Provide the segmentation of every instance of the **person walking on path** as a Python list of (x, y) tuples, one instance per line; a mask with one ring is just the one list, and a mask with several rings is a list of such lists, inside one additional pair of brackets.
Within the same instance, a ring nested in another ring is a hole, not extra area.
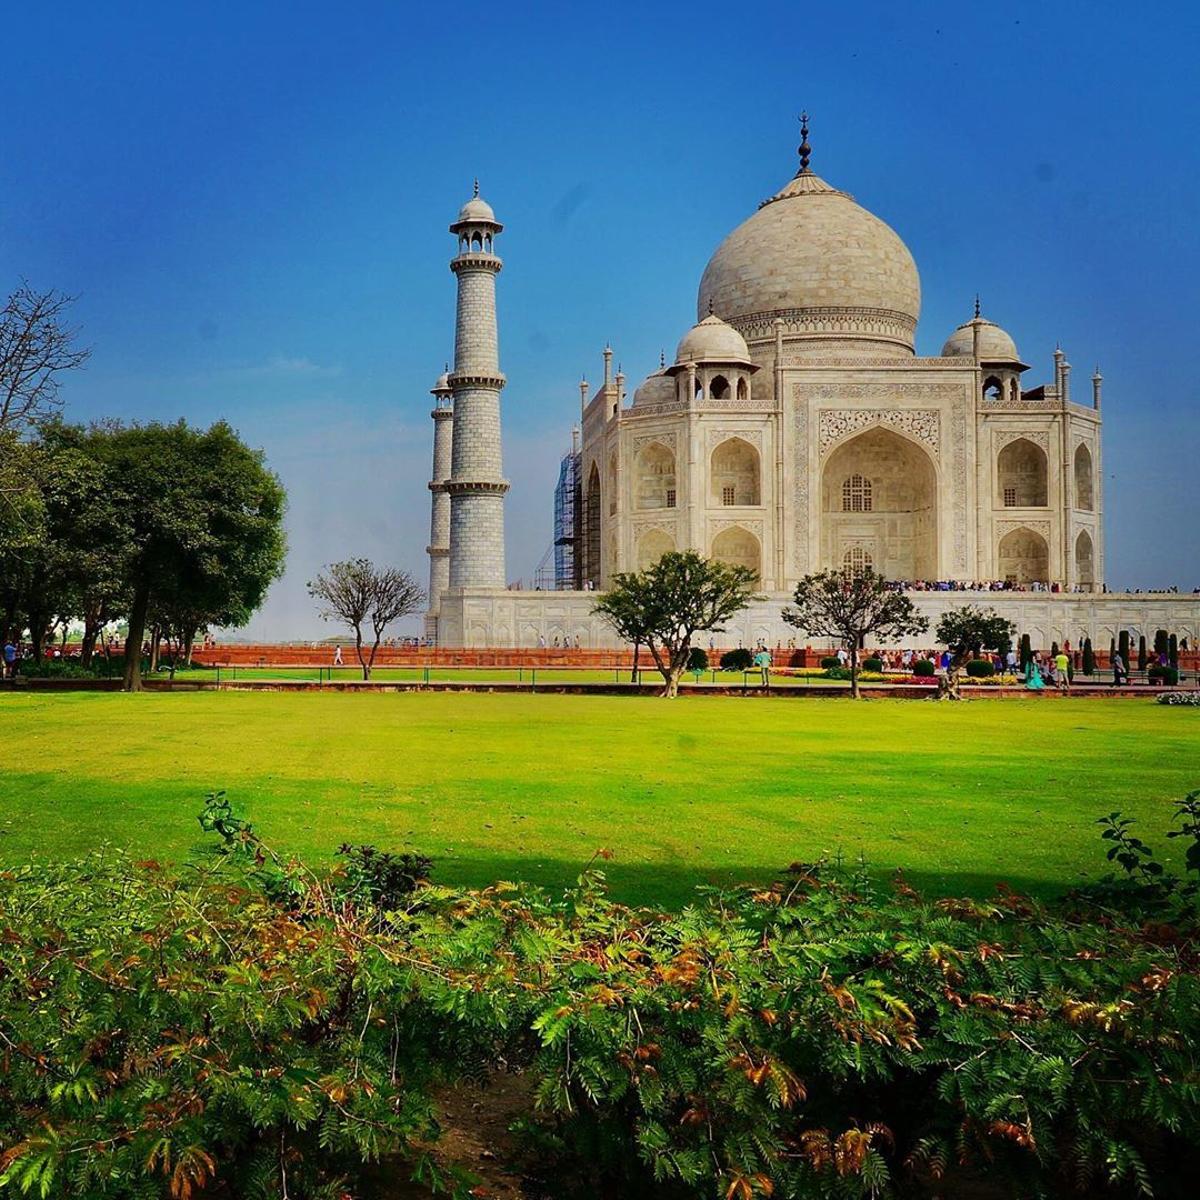
[(3, 669), (0, 675), (4, 678), (15, 678), (15, 665), (17, 654), (17, 650), (15, 645), (11, 639), (7, 639), (3, 648)]
[(1067, 693), (1070, 689), (1070, 660), (1064, 646), (1059, 652), (1055, 659), (1055, 664), (1057, 675), (1057, 682), (1060, 692)]
[(1112, 667), (1114, 679), (1114, 686), (1118, 687), (1128, 683), (1129, 676), (1127, 667), (1122, 656), (1119, 652), (1114, 652), (1112, 656)]
[(333, 667), (339, 667), (343, 666), (342, 647), (338, 643), (335, 647), (333, 662)]
[(759, 668), (761, 675), (761, 680), (762, 686), (769, 688), (770, 684), (770, 670), (772, 659), (769, 651), (763, 644), (755, 655), (753, 661), (755, 666)]

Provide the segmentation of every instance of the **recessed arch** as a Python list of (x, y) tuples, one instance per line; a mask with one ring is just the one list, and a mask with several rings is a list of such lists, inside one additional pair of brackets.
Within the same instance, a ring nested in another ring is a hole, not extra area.
[(635, 507), (640, 510), (649, 510), (676, 507), (676, 461), (674, 451), (661, 442), (655, 440), (639, 450), (635, 459)]
[(673, 537), (662, 529), (650, 529), (641, 534), (637, 543), (637, 569), (642, 572), (655, 565), (664, 554), (674, 551), (676, 547)]
[(736, 393), (738, 400), (746, 400), (749, 396), (749, 387), (745, 376), (738, 377)]
[(846, 549), (842, 558), (842, 569), (844, 577), (849, 580), (860, 578), (865, 572), (873, 569), (873, 558), (870, 550), (860, 545), (855, 545)]
[(938, 578), (937, 472), (932, 458), (919, 443), (890, 428), (875, 425), (838, 444), (826, 460), (821, 480), (821, 562), (827, 569), (844, 570), (846, 552), (857, 547), (870, 555), (873, 569), (892, 580), (929, 580)]
[(990, 376), (984, 381), (983, 388), (983, 392), (985, 400), (995, 402), (999, 401), (1003, 398), (1004, 390), (1002, 380), (997, 376)]
[(600, 573), (602, 498), (600, 472), (594, 460), (591, 464), (584, 496), (584, 530), (583, 581), (598, 587), (600, 580)]
[(712, 541), (711, 557), (727, 564), (745, 566), (754, 572), (756, 576), (761, 576), (761, 548), (758, 538), (748, 530), (740, 526), (733, 526), (718, 533)]
[(1000, 576), (1010, 582), (1023, 586), (1035, 583), (1047, 583), (1049, 579), (1049, 550), (1047, 540), (1036, 532), (1023, 527), (1011, 531), (1000, 540), (997, 553)]
[(1092, 456), (1086, 444), (1080, 443), (1075, 450), (1074, 461), (1075, 507), (1087, 511), (1094, 511), (1094, 473)]
[(1046, 507), (1048, 491), (1048, 461), (1046, 452), (1031, 440), (1021, 437), (1011, 442), (1000, 451), (997, 461), (997, 468), (1001, 505), (1005, 507)]
[(609, 455), (607, 480), (608, 490), (608, 511), (610, 516), (615, 515), (617, 510), (619, 471), (617, 454), (615, 450)]
[(720, 506), (756, 506), (760, 504), (760, 464), (758, 451), (747, 440), (735, 436), (722, 441), (713, 451), (710, 460), (710, 494), (712, 504)]
[(1075, 569), (1076, 583), (1081, 587), (1089, 591), (1093, 589), (1095, 581), (1094, 543), (1088, 531), (1082, 530), (1078, 535), (1075, 545)]
[(730, 385), (728, 380), (724, 375), (718, 374), (712, 378), (709, 387), (709, 394), (711, 399), (716, 400), (724, 400), (730, 398)]

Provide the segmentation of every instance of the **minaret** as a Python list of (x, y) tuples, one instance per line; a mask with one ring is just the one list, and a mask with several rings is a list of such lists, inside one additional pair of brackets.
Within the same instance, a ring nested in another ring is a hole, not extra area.
[(449, 378), (453, 392), (453, 427), (451, 473), (445, 484), (450, 499), (449, 588), (503, 588), (506, 584), (503, 503), (509, 484), (502, 476), (500, 393), (506, 381), (499, 368), (494, 281), (503, 264), (494, 251), (494, 237), (503, 230), (491, 207), (479, 197), (477, 180), (474, 194), (448, 229), (458, 237), (458, 252), (449, 264), (458, 281), (454, 370)]
[(431, 514), (430, 541), (427, 547), (430, 563), (428, 606), (425, 625), (426, 639), (430, 644), (437, 644), (437, 620), (442, 592), (447, 588), (449, 579), (450, 501), (445, 485), (451, 473), (451, 447), (453, 423), (452, 392), (448, 369), (439, 377), (431, 391), (436, 404), (430, 414), (434, 422), (433, 461), (432, 477), (428, 485), (431, 493)]

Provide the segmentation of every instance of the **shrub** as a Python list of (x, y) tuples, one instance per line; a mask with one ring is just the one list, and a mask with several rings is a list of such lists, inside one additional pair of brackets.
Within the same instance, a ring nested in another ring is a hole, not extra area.
[(739, 671), (749, 669), (753, 664), (753, 653), (748, 649), (740, 647), (722, 654), (719, 661), (720, 669), (728, 671)]
[[(437, 1090), (503, 1062), (530, 1077), (534, 1094), (526, 1127), (560, 1196), (866, 1197), (910, 1191), (914, 1169), (947, 1194), (976, 1194), (963, 1173), (987, 1176), (986, 1194), (1053, 1195), (1072, 1179), (1089, 1195), (1147, 1193), (1159, 1177), (1200, 1168), (1192, 1132), (1200, 1125), (1200, 993), (1194, 888), (1168, 876), (1118, 813), (1104, 820), (1111, 861), (1124, 872), (1060, 911), (1003, 890), (990, 901), (923, 898), (900, 878), (886, 890), (861, 871), (798, 863), (775, 886), (704, 891), (680, 914), (631, 910), (608, 899), (601, 874), (590, 871), (561, 899), (520, 883), (464, 892), (419, 886), (404, 909), (390, 914), (347, 891), (346, 869), (311, 871), (278, 861), (223, 803), (211, 805), (229, 850), (178, 875), (108, 850), (71, 865), (41, 863), (0, 873), (0, 1024), (6, 1052), (0, 1079), (0, 1186), (45, 1197), (290, 1196), (297, 1200), (360, 1193), (365, 1164), (382, 1154), (400, 1154), (428, 1178), (424, 1146), (437, 1135)], [(1189, 867), (1200, 868), (1200, 794), (1178, 805)], [(263, 889), (267, 863), (289, 886)]]
[(994, 664), (990, 661), (982, 659), (974, 659), (967, 662), (965, 666), (965, 670), (967, 675), (974, 678), (984, 678), (993, 676), (995, 672)]
[(702, 672), (708, 669), (709, 663), (707, 652), (701, 647), (694, 646), (690, 649), (686, 670), (694, 672)]
[(936, 673), (936, 668), (933, 662), (927, 659), (921, 659), (914, 662), (912, 669), (914, 677), (933, 677)]
[(1157, 703), (1166, 705), (1200, 707), (1200, 691), (1187, 691), (1185, 692), (1165, 692), (1156, 697)]
[(864, 671), (881, 673), (884, 669), (884, 664), (882, 658), (878, 656), (872, 655), (862, 660), (861, 666)]
[(1176, 667), (1157, 664), (1149, 666), (1147, 673), (1148, 680), (1159, 681), (1166, 686), (1174, 686), (1178, 684), (1179, 678), (1179, 672)]
[(836, 669), (841, 667), (841, 660), (835, 655), (831, 655), (820, 658), (820, 666), (824, 669)]
[(1096, 665), (1094, 652), (1091, 638), (1087, 637), (1084, 642), (1082, 654), (1082, 670), (1085, 675), (1090, 676), (1095, 675)]

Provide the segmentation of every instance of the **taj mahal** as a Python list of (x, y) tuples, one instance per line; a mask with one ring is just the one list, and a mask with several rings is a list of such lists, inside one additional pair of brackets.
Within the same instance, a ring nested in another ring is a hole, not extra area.
[(901, 237), (847, 193), (814, 174), (805, 119), (796, 174), (718, 245), (700, 279), (696, 323), (632, 394), (606, 347), (602, 382), (594, 390), (581, 383), (575, 444), (562, 465), (556, 502), (555, 575), (543, 590), (509, 588), (505, 569), (501, 397), (506, 381), (500, 367), (495, 296), (502, 225), (477, 188), (449, 228), (456, 239), (457, 304), (453, 368), (435, 382), (428, 639), (444, 646), (614, 645), (616, 636), (591, 608), (616, 573), (644, 568), (669, 550), (687, 549), (754, 569), (765, 594), (729, 626), (728, 640), (781, 644), (795, 633), (780, 618), (797, 578), (820, 569), (874, 570), (914, 588), (914, 599), (932, 621), (948, 606), (975, 601), (997, 608), (1039, 645), (1090, 637), (1099, 648), (1128, 628), (1134, 635), (1166, 627), (1193, 643), (1200, 632), (1200, 595), (1110, 593), (1105, 587), (1102, 385), (1099, 369), (1079, 387), (1063, 349), (1054, 349), (1047, 381), (1034, 384), (1013, 338), (979, 310), (949, 333), (938, 357), (918, 357), (913, 344), (922, 301), (918, 267)]

